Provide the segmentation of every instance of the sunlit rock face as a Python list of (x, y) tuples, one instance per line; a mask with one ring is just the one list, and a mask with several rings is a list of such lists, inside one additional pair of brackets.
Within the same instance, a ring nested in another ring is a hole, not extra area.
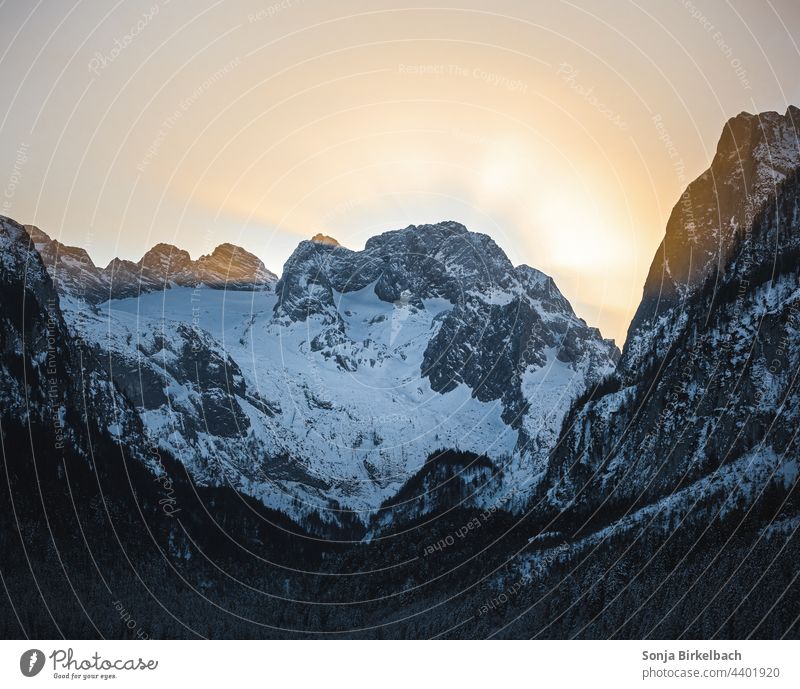
[(791, 105), (785, 114), (767, 112), (755, 115), (742, 113), (726, 122), (711, 167), (688, 186), (671, 213), (663, 240), (654, 257), (643, 291), (642, 301), (631, 323), (625, 347), (625, 360), (635, 366), (656, 345), (662, 353), (671, 342), (671, 334), (680, 318), (683, 300), (704, 284), (710, 275), (718, 275), (722, 278), (731, 256), (747, 236), (765, 206), (778, 193), (781, 183), (800, 165), (800, 148), (798, 144), (799, 109)]
[(67, 246), (56, 240), (52, 240), (48, 235), (37, 227), (26, 224), (25, 229), (39, 254), (52, 279), (59, 285), (61, 290), (77, 295), (81, 298), (94, 303), (108, 298), (109, 290), (108, 274), (94, 264), (87, 252), (81, 248)]
[(27, 225), (25, 229), (42, 258), (44, 264), (60, 292), (92, 304), (177, 287), (207, 286), (219, 289), (241, 290), (270, 289), (277, 279), (256, 256), (237, 246), (227, 243), (220, 245), (209, 255), (204, 255), (193, 261), (188, 252), (166, 243), (155, 244), (138, 262), (115, 258), (104, 268), (97, 267), (84, 249), (64, 245), (35, 226)]
[(675, 208), (646, 285), (644, 297), (616, 372), (593, 398), (580, 400), (567, 418), (562, 441), (549, 468), (548, 495), (556, 509), (575, 504), (620, 509), (660, 502), (662, 515), (684, 514), (692, 505), (726, 511), (753, 501), (765, 490), (786, 491), (797, 478), (797, 450), (794, 444), (800, 398), (795, 376), (800, 364), (800, 289), (800, 147), (793, 125), (800, 122), (795, 107), (785, 114), (741, 115), (727, 123), (711, 168), (689, 187), (690, 207), (683, 198)]

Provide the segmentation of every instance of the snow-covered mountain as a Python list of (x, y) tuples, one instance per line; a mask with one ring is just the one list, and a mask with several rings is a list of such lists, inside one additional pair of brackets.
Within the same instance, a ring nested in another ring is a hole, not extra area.
[[(490, 458), (501, 472), (465, 500), (480, 505), (513, 489), (520, 506), (543, 473), (564, 415), (574, 399), (612, 370), (619, 350), (576, 316), (551, 279), (526, 265), (515, 268), (492, 239), (451, 222), (405, 228), (371, 238), (362, 251), (352, 251), (321, 235), (298, 245), (273, 290), (221, 290), (224, 280), (195, 279), (201, 269), (241, 280), (264, 271), (257, 259), (234, 271), (230, 267), (237, 250), (226, 245), (193, 263), (187, 253), (163, 244), (155, 247), (119, 281), (123, 262), (114, 265), (111, 281), (78, 250), (55, 245), (39, 230), (28, 228), (61, 292), (61, 304), (70, 332), (91, 348), (108, 378), (130, 403), (120, 416), (135, 414), (144, 429), (144, 445), (154, 443), (184, 463), (198, 483), (230, 486), (300, 520), (314, 513), (324, 522), (342, 524), (350, 511), (365, 523), (439, 450), (459, 450)], [(112, 293), (124, 297), (98, 304), (100, 293), (117, 283)], [(111, 422), (108, 431), (118, 434), (125, 423)], [(422, 513), (437, 506), (420, 501)], [(87, 299), (85, 285), (98, 286)], [(132, 290), (147, 292), (135, 297), (125, 296)]]
[[(44, 240), (35, 230), (0, 217), (0, 393), (6, 490), (0, 492), (7, 519), (0, 535), (10, 568), (7, 600), (56, 601), (59, 607), (0, 613), (4, 627), (46, 636), (73, 630), (75, 636), (126, 634), (118, 613), (106, 604), (109, 583), (137, 598), (137, 618), (157, 635), (259, 636), (314, 635), (429, 637), (776, 638), (797, 635), (797, 590), (800, 393), (800, 162), (793, 107), (785, 114), (741, 115), (727, 124), (711, 169), (692, 183), (672, 215), (621, 358), (613, 345), (577, 318), (550, 278), (527, 266), (513, 267), (492, 240), (453, 223), (409, 227), (372, 238), (361, 251), (351, 251), (324, 234), (300, 244), (270, 289), (246, 288), (257, 258), (240, 272), (242, 290), (219, 289), (221, 282), (187, 277), (198, 263), (175, 247), (157, 246), (141, 262), (117, 265), (136, 292), (112, 292), (101, 271), (95, 283), (83, 273), (88, 255)], [(239, 250), (223, 247), (215, 263), (227, 277)]]

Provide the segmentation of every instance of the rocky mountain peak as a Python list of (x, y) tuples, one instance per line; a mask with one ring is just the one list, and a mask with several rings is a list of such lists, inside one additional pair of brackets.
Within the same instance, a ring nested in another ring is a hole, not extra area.
[(151, 265), (155, 263), (163, 263), (167, 261), (173, 264), (187, 264), (191, 262), (191, 256), (187, 251), (170, 244), (161, 242), (155, 245), (147, 251), (139, 262), (140, 265)]
[(340, 246), (340, 243), (334, 238), (330, 236), (326, 235), (322, 233), (316, 233), (311, 239), (312, 243), (313, 242), (335, 246)]
[(182, 285), (191, 283), (192, 277), (192, 262), (190, 254), (186, 251), (172, 245), (164, 243), (158, 243), (144, 254), (138, 263), (143, 274), (148, 273), (146, 277), (155, 279), (160, 278), (163, 283), (174, 282)]
[(38, 250), (50, 243), (51, 239), (49, 235), (48, 235), (35, 225), (25, 225), (24, 228), (30, 237), (37, 249)]
[(24, 229), (39, 254), (51, 277), (58, 289), (91, 301), (101, 300), (108, 297), (108, 290), (101, 271), (93, 262), (86, 250), (80, 247), (68, 246), (52, 238), (38, 227), (25, 224)]
[(39, 253), (48, 271), (61, 292), (91, 303), (98, 303), (111, 299), (129, 297), (174, 286), (193, 287), (201, 285), (222, 289), (261, 289), (271, 286), (277, 279), (259, 258), (242, 248), (229, 243), (218, 245), (211, 254), (202, 256), (194, 262), (188, 251), (167, 243), (157, 243), (137, 262), (115, 257), (104, 269), (97, 268), (84, 248), (65, 246), (35, 226), (27, 225), (25, 230)]
[[(795, 125), (800, 123), (800, 110), (791, 107), (786, 113), (741, 114), (727, 123), (711, 168), (691, 184), (674, 211), (617, 369), (591, 399), (578, 401), (564, 425), (563, 435), (551, 462), (548, 495), (561, 507), (573, 500), (594, 506), (601, 501), (620, 509), (651, 502), (669, 510), (694, 510), (702, 502), (727, 501), (734, 492), (751, 499), (762, 490), (790, 491), (797, 479), (797, 454), (794, 445), (800, 406), (795, 374), (800, 366), (797, 313), (800, 306), (797, 271), (800, 264), (800, 155)], [(696, 264), (687, 262), (678, 241), (685, 241)]]
[(198, 282), (211, 287), (235, 289), (250, 286), (260, 286), (271, 284), (277, 280), (277, 276), (270, 272), (258, 257), (242, 248), (230, 243), (223, 243), (215, 248), (211, 254), (202, 256), (192, 265), (192, 273)]
[(455, 221), (445, 221), (434, 224), (410, 225), (402, 229), (385, 232), (370, 238), (365, 245), (365, 250), (374, 250), (382, 246), (394, 248), (411, 246), (423, 249), (437, 247), (447, 238), (454, 235), (465, 235), (470, 233), (465, 226)]
[(550, 276), (528, 266), (515, 267), (490, 236), (471, 231), (455, 221), (435, 224), (413, 225), (371, 237), (360, 252), (310, 241), (301, 242), (288, 261), (276, 288), (275, 321), (285, 339), (294, 331), (309, 339), (308, 350), (350, 375), (370, 381), (373, 369), (403, 369), (403, 380), (420, 375), (425, 387), (443, 396), (467, 393), (481, 404), (499, 404), (503, 421), (517, 434), (519, 453), (527, 457), (519, 471), (541, 470), (557, 436), (563, 414), (571, 399), (612, 371), (620, 351), (577, 316)]
[[(775, 163), (780, 164), (780, 153), (783, 148), (795, 148), (793, 139), (796, 131), (796, 126), (800, 125), (800, 109), (791, 104), (783, 115), (773, 110), (755, 114), (742, 112), (728, 120), (724, 127), (718, 143), (716, 157), (721, 160), (734, 157), (744, 160), (752, 156), (759, 157), (758, 146), (764, 144), (771, 148), (771, 152), (775, 159)], [(762, 152), (769, 155), (770, 151), (766, 150)], [(719, 160), (714, 161), (719, 167)]]
[(341, 246), (313, 241), (302, 241), (284, 266), (283, 276), (275, 288), (280, 298), (275, 309), (295, 320), (303, 320), (309, 316), (334, 310), (334, 294), (358, 291), (373, 283), (375, 293), (381, 301), (394, 302), (406, 296), (418, 305), (423, 299), (442, 298), (454, 304), (465, 299), (471, 292), (481, 293), (493, 288), (510, 289), (514, 279), (514, 268), (502, 249), (487, 235), (469, 231), (460, 223), (448, 221), (435, 224), (411, 225), (402, 229), (385, 232), (369, 239), (362, 251), (352, 251)]
[(724, 271), (727, 261), (745, 239), (755, 220), (789, 174), (800, 165), (800, 110), (792, 105), (783, 116), (775, 111), (756, 114), (742, 113), (726, 122), (711, 166), (688, 186), (671, 213), (662, 242), (657, 251), (644, 286), (642, 301), (629, 329), (626, 351), (630, 351), (633, 365), (637, 365), (639, 353), (647, 349), (639, 340), (649, 337), (654, 325), (664, 316), (669, 323), (680, 310), (680, 304), (710, 277)]

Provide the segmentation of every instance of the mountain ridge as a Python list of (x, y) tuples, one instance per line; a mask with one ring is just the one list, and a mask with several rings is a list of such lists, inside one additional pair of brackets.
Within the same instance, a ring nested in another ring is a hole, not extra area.
[[(11, 552), (8, 585), (35, 599), (26, 577), (35, 570), (71, 630), (80, 629), (86, 605), (104, 626), (85, 633), (117, 635), (120, 624), (99, 581), (75, 607), (61, 576), (66, 558), (80, 591), (93, 576), (82, 543), (102, 543), (103, 572), (127, 590), (134, 577), (108, 553), (107, 522), (127, 524), (128, 548), (140, 548), (142, 504), (158, 535), (155, 552), (132, 551), (173, 609), (210, 636), (338, 635), (354, 637), (742, 638), (798, 636), (800, 492), (800, 167), (788, 145), (796, 111), (787, 116), (739, 116), (727, 124), (714, 162), (688, 196), (692, 209), (677, 203), (623, 355), (575, 315), (553, 281), (529, 266), (513, 267), (494, 242), (455, 223), (411, 226), (371, 239), (360, 252), (313, 239), (299, 244), (273, 290), (230, 292), (177, 286), (97, 305), (75, 298), (62, 282), (60, 295), (41, 256), (15, 222), (0, 218), (0, 334), (4, 440), (13, 444), (0, 495), (7, 512), (25, 506), (23, 525), (0, 530), (4, 552)], [(136, 615), (160, 635), (188, 635), (141, 595)], [(62, 632), (49, 610), (26, 610), (25, 628), (47, 638)], [(690, 236), (683, 217), (710, 218), (709, 197), (726, 224), (701, 224), (714, 249)], [(161, 246), (147, 260), (154, 269), (182, 270), (187, 257)], [(77, 506), (71, 488), (80, 470), (86, 475)], [(111, 492), (97, 480), (109, 472), (117, 474)], [(214, 597), (214, 605), (198, 610), (198, 593)], [(691, 254), (703, 255), (702, 271), (694, 275)], [(18, 618), (9, 611), (0, 622), (13, 629)], [(53, 527), (63, 537), (52, 555)], [(127, 458), (141, 471), (132, 483)], [(99, 439), (96, 456), (82, 448)], [(776, 169), (775, 142), (785, 155)], [(50, 373), (51, 351), (61, 365)]]
[(728, 259), (765, 205), (776, 194), (779, 183), (800, 164), (798, 133), (800, 129), (800, 108), (789, 106), (784, 115), (771, 111), (754, 115), (744, 112), (728, 120), (722, 130), (710, 167), (689, 184), (672, 210), (662, 241), (653, 258), (643, 289), (642, 300), (630, 324), (623, 351), (623, 358), (636, 359), (639, 351), (647, 349), (654, 339), (662, 338), (662, 349), (670, 341), (669, 332), (675, 322), (681, 301), (690, 295), (710, 276), (723, 272)]
[[(799, 366), (796, 349), (788, 345), (796, 332), (797, 291), (800, 250), (800, 141), (796, 132), (791, 154), (782, 144), (783, 160), (797, 160), (792, 169), (784, 168), (778, 179), (771, 175), (777, 155), (768, 155), (760, 144), (750, 150), (752, 159), (740, 166), (719, 166), (719, 159), (730, 157), (733, 140), (742, 126), (749, 134), (748, 141), (786, 141), (787, 126), (800, 125), (800, 110), (792, 106), (786, 114), (741, 115), (726, 124), (715, 159), (718, 170), (717, 185), (728, 190), (719, 201), (752, 212), (750, 225), (728, 236), (719, 251), (721, 265), (708, 268), (702, 279), (691, 280), (679, 302), (661, 301), (661, 315), (648, 315), (647, 290), (617, 368), (598, 395), (572, 409), (551, 469), (552, 498), (559, 504), (576, 500), (593, 502), (592, 495), (625, 503), (660, 499), (683, 482), (703, 479), (761, 445), (770, 470), (796, 472), (796, 451), (784, 458), (794, 422), (793, 400), (798, 393), (791, 372)], [(707, 201), (701, 194), (689, 214), (700, 217)], [(655, 467), (642, 461), (642, 453), (664, 459)], [(673, 213), (687, 213), (681, 199)], [(661, 248), (654, 258), (654, 267), (662, 260)], [(735, 217), (726, 206), (719, 213)], [(752, 460), (758, 466), (763, 460), (756, 454)], [(697, 179), (706, 183), (709, 171)]]
[(168, 243), (160, 242), (153, 246), (137, 261), (114, 258), (103, 268), (97, 267), (84, 248), (64, 245), (34, 225), (23, 225), (35, 247), (40, 253), (49, 272), (62, 290), (73, 296), (94, 304), (113, 299), (130, 297), (176, 285), (186, 287), (206, 286), (236, 290), (249, 289), (270, 289), (277, 278), (257, 256), (231, 243), (220, 244), (210, 253), (193, 260), (188, 252)]
[[(188, 253), (163, 243), (155, 245), (138, 263), (111, 262), (112, 271), (129, 273), (112, 303), (95, 294), (82, 298), (74, 282), (58, 281), (62, 266), (79, 266), (84, 254), (53, 243), (41, 231), (30, 228), (62, 293), (65, 318), (72, 333), (100, 353), (106, 373), (127, 398), (151, 434), (160, 437), (177, 422), (182, 431), (169, 433), (160, 441), (166, 452), (185, 458), (199, 480), (216, 483), (233, 479), (240, 489), (260, 497), (268, 506), (302, 516), (319, 509), (335, 520), (340, 505), (368, 515), (393, 495), (432, 453), (443, 447), (489, 455), (506, 464), (507, 483), (495, 490), (505, 492), (516, 476), (533, 487), (570, 401), (609, 372), (620, 351), (578, 317), (550, 277), (526, 265), (514, 267), (494, 240), (452, 221), (393, 230), (369, 239), (361, 252), (316, 239), (300, 242), (271, 291), (243, 291), (219, 301), (214, 288), (186, 294), (181, 287), (194, 265)], [(212, 369), (200, 376), (191, 373), (191, 363)], [(227, 257), (236, 248), (222, 245), (215, 252)], [(348, 428), (340, 424), (343, 413), (354, 421)], [(395, 425), (390, 419), (403, 417), (406, 424)], [(292, 506), (299, 494), (305, 506)], [(150, 276), (145, 286), (136, 274)]]

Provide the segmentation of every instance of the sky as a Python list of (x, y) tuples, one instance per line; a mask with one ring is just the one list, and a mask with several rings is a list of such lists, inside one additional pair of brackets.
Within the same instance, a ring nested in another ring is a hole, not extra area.
[(195, 258), (225, 241), (243, 245), (278, 273), (298, 242), (322, 231), (356, 250), (373, 234), (414, 224), (453, 219), (493, 237), (515, 264), (527, 263), (551, 275), (581, 317), (621, 344), (672, 207), (687, 184), (709, 166), (725, 120), (741, 112), (784, 111), (789, 103), (800, 104), (800, 4), (793, 0), (678, 0), (437, 2), (433, 5), (383, 0), (144, 0), (63, 2), (0, 0), (0, 72), (4, 94), (0, 108), (0, 213), (37, 226), (66, 244), (83, 246), (101, 267), (116, 256), (136, 260), (156, 242), (176, 243)]

